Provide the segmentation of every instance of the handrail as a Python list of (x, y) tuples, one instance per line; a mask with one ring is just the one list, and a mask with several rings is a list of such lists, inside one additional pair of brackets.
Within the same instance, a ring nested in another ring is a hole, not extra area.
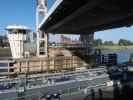
[[(14, 83), (15, 82), (20, 82), (20, 80), (26, 80), (27, 78), (27, 80), (40, 78), (47, 79), (59, 78), (63, 76), (63, 77), (67, 77), (71, 75), (72, 76), (73, 76), (77, 75), (75, 76), (86, 75), (87, 73), (88, 77), (90, 76), (89, 73), (93, 73), (94, 72), (89, 72), (89, 70), (85, 71), (75, 72), (70, 73), (66, 74), (68, 73), (64, 74), (66, 73), (57, 73), (53, 74), (55, 73), (51, 74), (43, 74), (34, 76), (33, 74), (33, 76), (31, 75), (20, 78), (12, 78), (0, 79), (0, 83), (4, 82), (8, 82), (6, 83), (10, 82)], [(107, 75), (102, 75), (104, 76), (99, 75), (101, 76), (93, 76), (99, 78), (106, 76), (104, 77), (107, 77)], [(99, 69), (100, 72), (101, 70), (101, 72), (104, 70)], [(91, 77), (93, 77), (92, 75)]]

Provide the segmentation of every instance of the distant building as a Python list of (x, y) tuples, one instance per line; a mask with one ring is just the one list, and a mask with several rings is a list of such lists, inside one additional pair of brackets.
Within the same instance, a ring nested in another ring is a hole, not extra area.
[(61, 35), (60, 40), (60, 44), (69, 45), (80, 45), (82, 43), (78, 40), (73, 40), (63, 35)]

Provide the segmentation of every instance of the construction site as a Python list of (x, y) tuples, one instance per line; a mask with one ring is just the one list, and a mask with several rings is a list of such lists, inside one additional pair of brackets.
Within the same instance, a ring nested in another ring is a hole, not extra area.
[[(98, 0), (77, 0), (75, 4), (75, 0), (54, 0), (51, 6), (47, 5), (49, 0), (36, 0), (35, 13), (35, 20), (36, 24), (34, 33), (28, 26), (20, 25), (9, 25), (5, 28), (10, 46), (12, 57), (2, 61), (0, 61), (1, 66), (6, 64), (6, 67), (0, 67), (0, 100), (112, 100), (121, 96), (126, 97), (124, 94), (131, 90), (129, 88), (132, 82), (132, 78), (129, 75), (132, 71), (127, 68), (117, 66), (117, 54), (109, 54), (106, 56), (102, 55), (100, 50), (95, 50), (93, 47), (94, 33), (98, 31), (132, 25), (132, 12), (131, 10), (132, 6), (128, 8), (125, 7), (125, 2), (121, 2), (121, 0)], [(51, 39), (55, 40), (57, 41), (50, 41), (50, 35), (57, 35), (61, 34), (59, 38), (55, 37)], [(78, 35), (78, 39), (71, 38), (70, 39), (69, 35)], [(33, 37), (34, 38), (30, 39), (31, 32)], [(127, 0), (127, 4), (128, 5), (131, 3)], [(123, 90), (127, 88), (130, 90)], [(128, 17), (131, 20), (127, 20)], [(131, 94), (131, 92), (128, 93)]]
[(36, 11), (36, 37), (32, 42), (28, 40), (28, 35), (31, 31), (31, 29), (25, 26), (21, 25), (11, 25), (7, 26), (6, 30), (8, 31), (8, 38), (11, 50), (12, 58), (13, 59), (9, 65), (8, 72), (4, 72), (4, 74), (11, 74), (18, 73), (16, 74), (23, 73), (32, 73), (47, 72), (60, 71), (64, 70), (68, 71), (72, 70), (89, 68), (95, 63), (94, 52), (92, 45), (94, 34), (76, 34), (74, 35), (79, 35), (79, 39), (77, 40), (72, 40), (71, 38), (67, 37), (61, 33), (59, 38), (59, 43), (50, 43), (49, 41), (49, 37), (51, 33), (46, 33), (39, 28), (40, 23), (40, 17), (46, 17), (48, 13), (48, 9), (47, 2), (42, 0), (38, 0), (37, 2)]
[[(61, 38), (61, 42), (57, 44), (49, 44), (48, 42), (47, 55), (46, 53), (43, 46), (45, 46), (44, 43), (45, 42), (41, 42), (39, 49), (39, 56), (36, 56), (35, 52), (33, 53), (31, 53), (27, 51), (25, 53), (25, 49), (21, 49), (26, 45), (24, 44), (20, 46), (22, 47), (18, 48), (19, 47), (15, 48), (13, 46), (14, 50), (14, 56), (19, 57), (17, 58), (13, 58), (12, 63), (8, 64), (13, 66), (9, 66), (9, 70), (8, 71), (12, 73), (31, 73), (44, 72), (61, 71), (65, 70), (68, 71), (72, 71), (80, 68), (83, 69), (87, 68), (91, 68), (91, 67), (94, 63), (94, 55), (89, 55), (90, 49), (91, 51), (90, 47), (84, 47), (80, 41), (73, 41), (68, 38), (67, 40), (62, 34)], [(20, 50), (21, 54), (20, 55), (18, 50), (18, 55), (16, 54), (15, 53), (17, 53), (16, 49)], [(11, 47), (11, 51), (13, 51), (12, 49)], [(87, 48), (89, 49), (86, 49)]]

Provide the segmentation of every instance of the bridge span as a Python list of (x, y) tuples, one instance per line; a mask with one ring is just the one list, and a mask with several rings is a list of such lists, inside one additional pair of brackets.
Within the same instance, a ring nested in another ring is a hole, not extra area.
[[(45, 49), (44, 51), (47, 56), (48, 52), (48, 35), (49, 33), (62, 34), (80, 34), (80, 38), (82, 43), (82, 47), (86, 48), (86, 54), (89, 54), (89, 56), (92, 49), (92, 43), (94, 36), (94, 32), (110, 29), (114, 28), (125, 27), (123, 26), (127, 27), (131, 26), (133, 23), (133, 8), (131, 0), (56, 0), (52, 7), (50, 9), (47, 13), (42, 21), (39, 25), (38, 29), (40, 29), (45, 35), (45, 40), (44, 38), (45, 43), (44, 47)], [(38, 43), (38, 50), (37, 50), (39, 53), (39, 40)]]
[(56, 0), (55, 4), (54, 5), (50, 10), (47, 15), (42, 22), (39, 27), (40, 27), (40, 29), (48, 33), (70, 33), (70, 34), (75, 33), (73, 34), (85, 33), (89, 34), (90, 32), (94, 32), (108, 29), (121, 27), (125, 26), (129, 26), (133, 24), (133, 9), (132, 5), (131, 0), (75, 0)]

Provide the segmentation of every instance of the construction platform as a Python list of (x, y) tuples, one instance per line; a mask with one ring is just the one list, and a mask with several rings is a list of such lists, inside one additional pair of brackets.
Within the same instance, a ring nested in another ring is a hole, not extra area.
[(6, 72), (1, 72), (0, 75), (4, 75), (21, 74), (28, 74), (37, 73), (54, 72), (59, 72), (63, 70), (68, 71), (72, 71), (81, 68), (81, 69), (86, 68), (91, 68), (91, 66), (94, 62), (93, 61), (93, 56), (84, 55), (84, 49), (82, 48), (74, 49), (76, 48), (67, 49), (69, 48), (49, 48), (49, 55), (47, 56), (41, 57), (31, 56), (33, 57), (22, 58), (4, 61), (6, 62), (8, 66), (7, 67), (6, 66), (7, 70)]

